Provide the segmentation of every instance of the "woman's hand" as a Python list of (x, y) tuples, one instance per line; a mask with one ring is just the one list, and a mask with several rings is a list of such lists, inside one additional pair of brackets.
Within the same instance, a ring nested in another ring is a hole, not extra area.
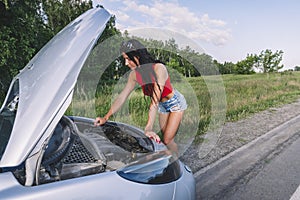
[(95, 127), (96, 126), (100, 126), (106, 123), (107, 122), (107, 118), (103, 117), (105, 118), (97, 117), (94, 122)]
[(145, 131), (145, 135), (151, 139), (154, 139), (157, 143), (161, 143), (161, 139), (160, 138), (155, 132), (151, 131)]

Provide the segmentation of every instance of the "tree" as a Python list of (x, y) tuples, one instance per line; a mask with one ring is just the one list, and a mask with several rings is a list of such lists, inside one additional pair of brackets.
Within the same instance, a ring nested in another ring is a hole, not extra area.
[(300, 66), (295, 66), (294, 69), (294, 71), (300, 71)]
[(223, 74), (230, 74), (234, 73), (234, 71), (236, 68), (235, 64), (231, 62), (226, 62), (225, 60), (224, 64), (218, 63), (218, 61), (216, 60), (214, 60), (215, 65), (218, 67), (220, 73)]
[(190, 46), (186, 46), (185, 49), (182, 50), (178, 53), (181, 55), (180, 64), (181, 65), (184, 67), (184, 75), (187, 77), (191, 77), (200, 76), (200, 74), (199, 72), (193, 64), (194, 63), (190, 63), (196, 58), (192, 58), (199, 56), (199, 54), (193, 50)]
[(259, 56), (260, 63), (257, 67), (257, 69), (261, 70), (263, 73), (276, 72), (283, 68), (283, 65), (279, 65), (282, 60), (283, 51), (282, 50), (278, 51), (278, 50), (274, 53), (269, 49), (265, 49), (267, 50), (262, 51)]
[(43, 16), (45, 23), (50, 30), (53, 36), (69, 23), (72, 21), (81, 14), (92, 7), (92, 2), (91, 0), (87, 1), (81, 0), (42, 0), (42, 4)]
[[(45, 33), (43, 24), (42, 20), (39, 15), (38, 10), (40, 10), (40, 1), (38, 0), (33, 1), (25, 0), (21, 1), (17, 0), (6, 0), (5, 3), (1, 2), (0, 23), (0, 47), (1, 45), (0, 54), (0, 78), (1, 84), (0, 90), (3, 95), (7, 90), (12, 77), (16, 75), (27, 63), (33, 56), (38, 49), (40, 49), (45, 42)], [(0, 96), (0, 101), (3, 100), (3, 96)], [(46, 38), (47, 41), (47, 35)]]
[(259, 62), (259, 60), (257, 56), (252, 54), (248, 54), (246, 58), (246, 59), (239, 61), (236, 63), (234, 71), (235, 74), (251, 74), (255, 73), (254, 68)]

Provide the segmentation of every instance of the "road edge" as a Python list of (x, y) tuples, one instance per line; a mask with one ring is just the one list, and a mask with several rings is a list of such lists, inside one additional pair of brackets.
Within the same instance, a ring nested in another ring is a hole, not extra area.
[(232, 185), (240, 179), (245, 176), (260, 163), (282, 145), (290, 140), (294, 136), (300, 136), (299, 132), (300, 128), (300, 114), (288, 121), (283, 123), (280, 125), (264, 134), (223, 157), (217, 161), (201, 169), (194, 174), (197, 184), (197, 196), (199, 196), (207, 198), (211, 198), (220, 195), (227, 190), (229, 190)]

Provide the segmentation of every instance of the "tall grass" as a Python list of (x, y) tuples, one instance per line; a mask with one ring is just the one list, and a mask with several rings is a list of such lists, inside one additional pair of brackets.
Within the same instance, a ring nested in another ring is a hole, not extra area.
[(226, 117), (227, 121), (235, 121), (244, 118), (249, 115), (254, 113), (268, 109), (272, 107), (277, 107), (281, 105), (286, 104), (293, 102), (299, 98), (300, 94), (300, 72), (286, 72), (284, 73), (261, 74), (247, 75), (241, 76), (229, 75), (223, 76), (224, 83), (226, 91), (227, 101), (227, 112)]
[[(209, 126), (213, 123), (214, 118), (212, 116), (219, 112), (222, 113), (225, 109), (225, 121), (234, 121), (242, 119), (254, 113), (285, 104), (291, 103), (300, 98), (300, 72), (289, 72), (287, 73), (257, 74), (249, 75), (223, 75), (218, 77), (223, 81), (222, 84), (217, 83), (212, 87), (208, 85), (213, 85), (217, 77), (211, 76), (207, 77), (183, 78), (177, 81), (172, 81), (176, 88), (186, 96), (190, 108), (185, 113), (183, 124), (185, 124), (184, 128), (184, 132), (194, 132), (196, 127), (197, 136), (205, 134)], [(78, 115), (83, 115), (91, 117), (104, 116), (108, 111), (113, 100), (122, 89), (126, 82), (126, 78), (113, 85), (103, 85), (96, 93), (81, 92), (79, 90), (77, 97), (78, 101), (73, 102), (72, 107), (77, 109), (69, 109), (69, 114)], [(130, 96), (128, 100), (123, 107), (112, 119), (113, 120), (125, 122), (143, 128), (147, 121), (149, 100), (145, 99), (141, 89), (137, 88)], [(222, 89), (225, 90), (225, 99), (221, 96), (217, 96)], [(213, 99), (218, 99), (225, 104), (213, 102)], [(158, 123), (156, 123), (155, 129), (159, 130)], [(82, 104), (81, 100), (84, 100)]]

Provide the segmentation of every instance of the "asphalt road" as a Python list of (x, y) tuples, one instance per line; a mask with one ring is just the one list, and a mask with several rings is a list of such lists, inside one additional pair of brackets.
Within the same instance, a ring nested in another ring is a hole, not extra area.
[(300, 182), (300, 153), (296, 153), (300, 151), (300, 116), (298, 116), (272, 130), (262, 136), (247, 144), (207, 167), (201, 170), (195, 174), (197, 185), (197, 199), (237, 200), (251, 200), (255, 199), (266, 200), (270, 199), (275, 200), (289, 200), (291, 196), (296, 190)]
[(238, 186), (236, 191), (231, 192), (225, 195), (223, 199), (239, 200), (243, 199), (248, 200), (258, 199), (271, 200), (289, 200), (292, 195), (296, 190), (300, 182), (300, 139), (298, 139), (289, 146), (273, 158), (270, 160), (266, 160), (266, 163), (261, 170), (254, 170), (252, 173), (251, 179), (247, 182)]

